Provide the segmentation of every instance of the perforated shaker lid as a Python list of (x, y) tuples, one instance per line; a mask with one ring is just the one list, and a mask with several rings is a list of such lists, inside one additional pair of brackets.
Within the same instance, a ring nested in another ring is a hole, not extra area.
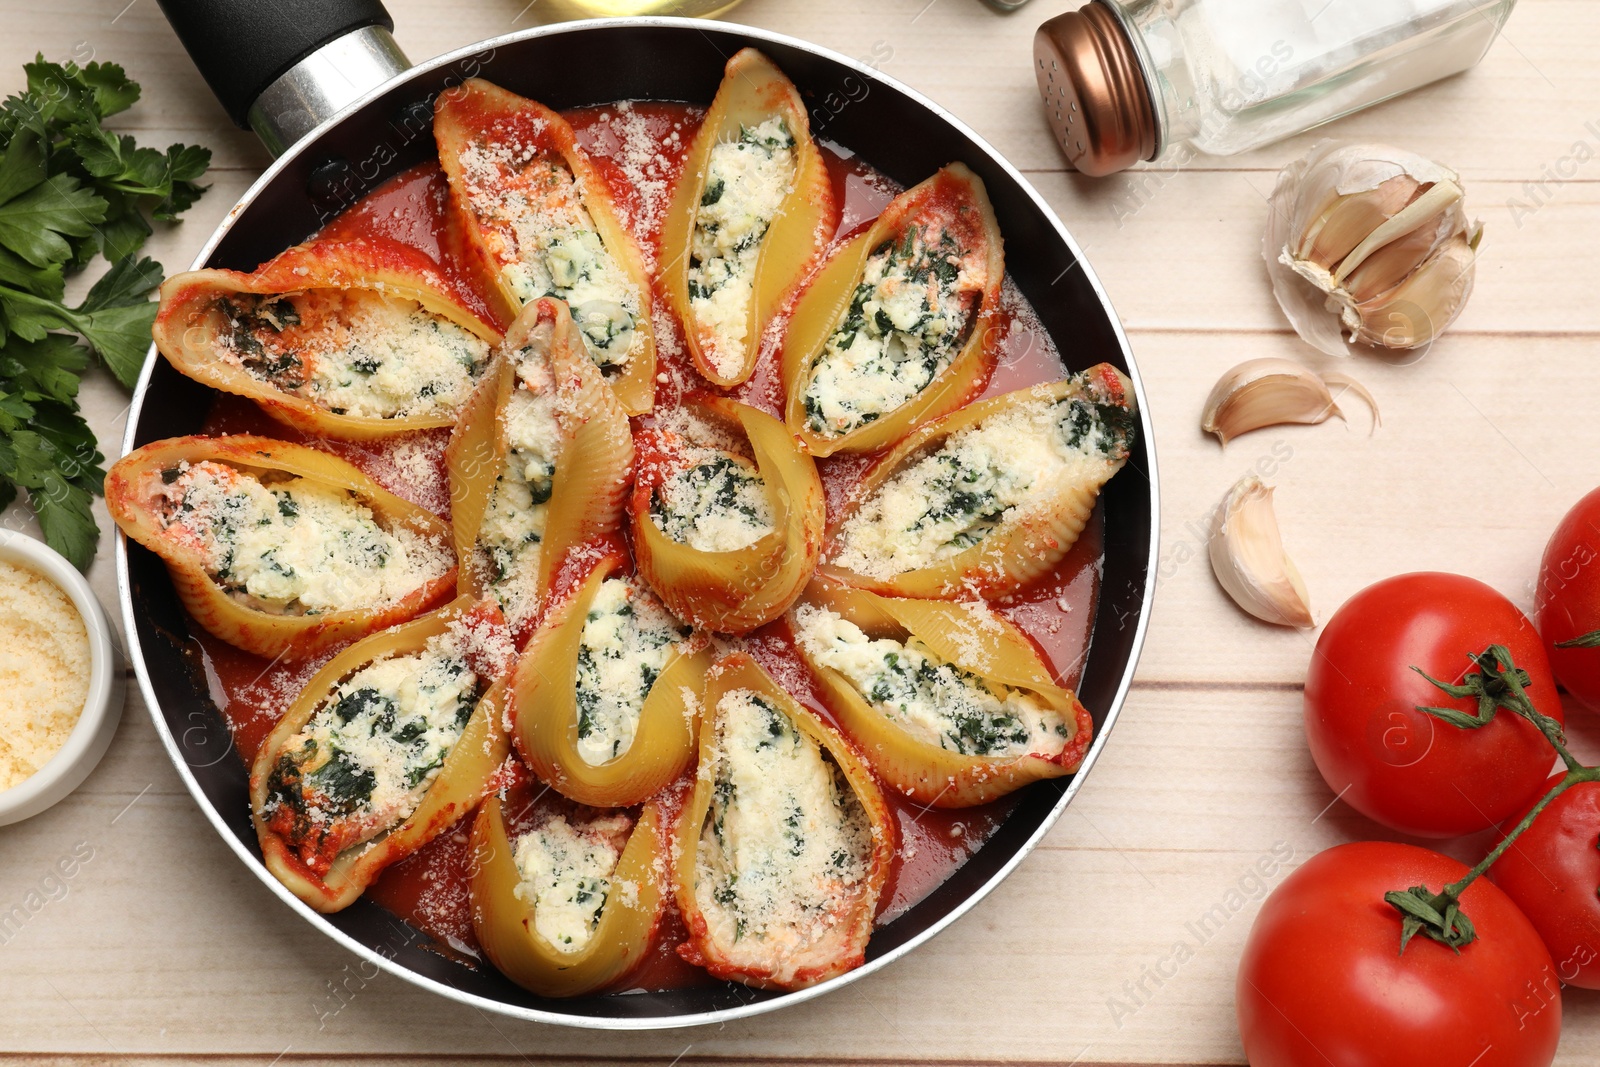
[(1100, 0), (1095, 0), (1082, 8), (1047, 20), (1036, 33), (1034, 43), (1037, 82), (1052, 129), (1070, 164), (1080, 173), (1103, 177), (1156, 156), (1157, 124), (1151, 93), (1131, 40), (1118, 17)]

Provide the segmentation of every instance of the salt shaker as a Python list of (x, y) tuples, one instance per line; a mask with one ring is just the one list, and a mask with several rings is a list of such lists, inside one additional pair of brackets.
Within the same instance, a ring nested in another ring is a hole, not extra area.
[(1047, 20), (1035, 35), (1036, 78), (1053, 128), (1072, 165), (1084, 174), (1104, 175), (1181, 150), (1180, 145), (1219, 156), (1242, 152), (1295, 134), (1469, 68), (1481, 59), (1515, 4), (1511, 0), (1094, 0), (1082, 8)]

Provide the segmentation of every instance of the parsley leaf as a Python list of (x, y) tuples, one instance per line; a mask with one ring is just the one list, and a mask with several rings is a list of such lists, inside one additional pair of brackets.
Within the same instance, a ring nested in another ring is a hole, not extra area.
[[(54, 64), (41, 57), (24, 66), (26, 90), (0, 102), (0, 509), (25, 492), (49, 543), (82, 570), (93, 560), (99, 533), (91, 508), (94, 496), (102, 491), (104, 457), (78, 406), (79, 379), (96, 355), (123, 385), (131, 386), (142, 370), (158, 305), (147, 297), (163, 281), (160, 264), (135, 255), (153, 231), (151, 219), (171, 223), (205, 191), (197, 182), (211, 162), (208, 149), (175, 143), (163, 152), (102, 128), (102, 120), (135, 104), (141, 91), (121, 67), (111, 63)], [(102, 255), (111, 264), (76, 307), (64, 304), (66, 279)]]
[(67, 239), (88, 237), (105, 217), (106, 202), (81, 186), (71, 175), (59, 174), (46, 179), (23, 193), (0, 205), (0, 243), (35, 266), (44, 267), (67, 262), (73, 256), (73, 248)]

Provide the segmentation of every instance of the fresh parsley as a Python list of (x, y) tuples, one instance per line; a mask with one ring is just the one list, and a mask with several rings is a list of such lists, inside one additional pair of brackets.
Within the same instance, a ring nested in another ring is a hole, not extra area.
[[(131, 387), (142, 366), (157, 306), (147, 295), (164, 280), (161, 265), (136, 255), (153, 231), (151, 220), (173, 221), (205, 191), (197, 182), (210, 163), (209, 150), (177, 143), (160, 152), (102, 128), (102, 120), (132, 106), (141, 88), (116, 64), (92, 62), (84, 66), (47, 62), (42, 55), (24, 66), (27, 90), (0, 103), (0, 507), (9, 506), (24, 489), (49, 544), (81, 570), (93, 559), (99, 532), (91, 511), (92, 497), (102, 491), (104, 459), (76, 401), (80, 376), (95, 354), (121, 383)], [(99, 257), (111, 264), (76, 307), (64, 304), (66, 279)]]

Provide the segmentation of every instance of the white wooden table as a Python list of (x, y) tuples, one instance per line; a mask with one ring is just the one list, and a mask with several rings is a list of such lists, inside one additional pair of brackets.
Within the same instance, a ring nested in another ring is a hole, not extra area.
[[(1315, 140), (1312, 135), (1250, 155), (1096, 181), (1065, 173), (1038, 106), (1029, 65), (1033, 27), (1072, 3), (1043, 0), (1003, 17), (970, 0), (748, 0), (736, 17), (860, 56), (890, 53), (882, 67), (964, 118), (1028, 174), (1083, 244), (1127, 326), (1151, 396), (1163, 488), (1162, 561), (1154, 621), (1131, 699), (1083, 792), (1037, 852), (986, 903), (913, 956), (827, 999), (719, 1028), (635, 1035), (588, 1033), (493, 1018), (368, 971), (281, 906), (215, 837), (169, 765), (136, 695), (106, 761), (76, 794), (43, 816), (0, 831), (0, 914), (25, 903), (28, 921), (0, 935), (0, 1063), (536, 1062), (791, 1062), (1242, 1063), (1231, 1007), (1235, 962), (1255, 910), (1250, 872), (1263, 855), (1293, 853), (1271, 881), (1319, 850), (1344, 840), (1390, 836), (1333, 800), (1307, 757), (1300, 724), (1301, 685), (1313, 635), (1258, 626), (1224, 600), (1204, 560), (1202, 532), (1211, 508), (1237, 477), (1269, 457), (1287, 544), (1307, 578), (1320, 619), (1361, 586), (1402, 570), (1447, 569), (1481, 577), (1527, 607), (1542, 544), (1560, 514), (1600, 480), (1600, 304), (1594, 279), (1600, 215), (1600, 19), (1593, 0), (1524, 0), (1478, 70), (1339, 124), (1341, 138), (1394, 141), (1459, 167), (1488, 230), (1475, 299), (1453, 332), (1414, 367), (1351, 366), (1382, 402), (1385, 426), (1369, 438), (1365, 422), (1263, 431), (1222, 450), (1196, 427), (1204, 395), (1222, 370), (1252, 355), (1310, 355), (1286, 327), (1270, 296), (1257, 249), (1274, 172)], [(115, 122), (147, 143), (200, 142), (216, 151), (210, 193), (150, 251), (176, 272), (269, 160), (251, 136), (230, 127), (150, 0), (0, 0), (0, 91), (18, 90), (24, 60), (88, 55), (124, 64), (145, 89), (142, 102)], [(523, 0), (388, 0), (402, 45), (416, 59), (529, 24), (540, 8)], [(1569, 991), (1561, 1064), (1593, 1063), (1600, 1054), (1600, 996)], [(117, 452), (127, 398), (103, 376), (87, 383), (84, 401), (107, 452)], [(109, 534), (91, 576), (104, 603), (116, 610)], [(1515, 513), (1474, 506), (1488, 484), (1518, 487)], [(93, 854), (68, 882), (51, 878), (57, 860), (84, 844)], [(1600, 753), (1600, 729), (1583, 717), (1573, 725), (1581, 750)], [(1232, 916), (1197, 938), (1198, 921), (1220, 903)]]

